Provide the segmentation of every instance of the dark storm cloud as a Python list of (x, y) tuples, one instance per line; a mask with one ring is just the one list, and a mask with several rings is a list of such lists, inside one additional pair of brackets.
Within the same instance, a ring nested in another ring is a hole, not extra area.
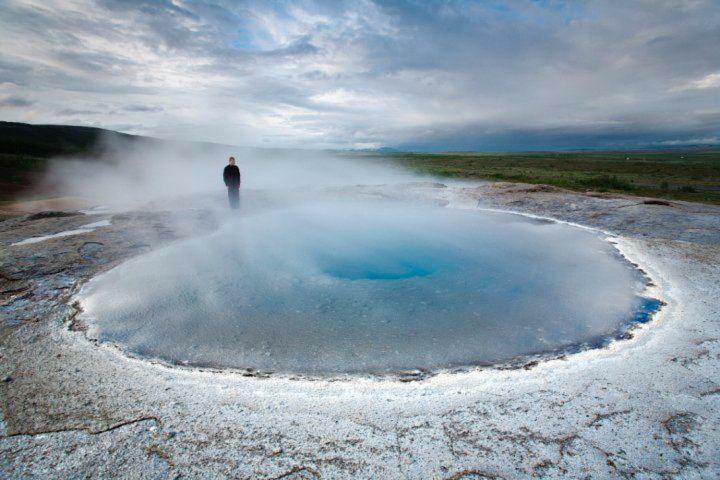
[[(141, 115), (146, 119), (145, 132), (186, 138), (188, 130), (199, 139), (235, 143), (360, 147), (387, 145), (426, 149), (502, 149), (637, 146), (717, 138), (720, 130), (720, 5), (714, 0), (660, 0), (559, 2), (535, 0), (422, 2), (418, 1), (369, 1), (243, 2), (168, 0), (73, 0), (42, 2), (9, 0), (0, 13), (0, 25), (9, 40), (0, 45), (0, 96), (32, 97), (50, 121), (74, 111), (73, 119), (85, 116), (102, 125), (129, 125), (142, 134)], [(21, 110), (12, 119), (23, 120)]]

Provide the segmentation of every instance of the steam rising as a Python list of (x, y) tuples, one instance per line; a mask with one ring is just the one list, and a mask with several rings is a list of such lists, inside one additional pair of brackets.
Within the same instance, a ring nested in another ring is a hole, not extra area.
[[(489, 362), (591, 342), (610, 335), (634, 316), (642, 286), (636, 272), (616, 255), (611, 246), (591, 233), (557, 223), (532, 221), (515, 215), (464, 211), (400, 202), (362, 193), (358, 185), (403, 184), (418, 178), (375, 160), (342, 158), (327, 152), (254, 150), (235, 150), (215, 145), (145, 143), (108, 144), (106, 162), (59, 161), (50, 178), (64, 189), (119, 208), (204, 209), (219, 220), (220, 227), (138, 257), (90, 281), (81, 295), (85, 319), (98, 339), (116, 343), (131, 352), (186, 364), (316, 373), (371, 372)], [(229, 210), (220, 174), (230, 154), (237, 158), (243, 177), (240, 211)]]
[[(122, 208), (136, 207), (151, 201), (161, 201), (173, 198), (213, 194), (221, 198), (224, 187), (221, 176), (229, 156), (234, 156), (242, 172), (244, 190), (272, 190), (278, 195), (310, 189), (346, 185), (391, 183), (412, 180), (412, 175), (377, 159), (364, 158), (355, 160), (327, 151), (241, 148), (221, 145), (190, 142), (166, 142), (147, 140), (130, 141), (104, 138), (101, 149), (104, 153), (101, 160), (78, 158), (57, 160), (47, 177), (46, 184), (66, 195), (85, 197), (101, 204)], [(166, 202), (165, 207), (172, 206), (172, 202)]]

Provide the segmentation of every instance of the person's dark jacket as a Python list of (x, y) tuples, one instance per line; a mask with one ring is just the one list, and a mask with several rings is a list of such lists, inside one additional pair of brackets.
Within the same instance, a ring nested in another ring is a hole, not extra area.
[(235, 165), (228, 165), (224, 168), (223, 175), (223, 179), (226, 186), (230, 188), (239, 188), (241, 181), (241, 177), (239, 168)]

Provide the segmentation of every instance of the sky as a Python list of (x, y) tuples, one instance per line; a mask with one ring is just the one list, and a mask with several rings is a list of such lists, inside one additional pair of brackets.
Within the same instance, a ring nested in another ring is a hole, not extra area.
[(386, 147), (409, 150), (540, 150), (593, 148), (638, 148), (701, 144), (720, 145), (720, 0), (618, 0), (356, 1), (3, 0), (0, 9), (0, 120), (94, 126), (162, 138), (207, 141), (244, 146), (357, 149)]

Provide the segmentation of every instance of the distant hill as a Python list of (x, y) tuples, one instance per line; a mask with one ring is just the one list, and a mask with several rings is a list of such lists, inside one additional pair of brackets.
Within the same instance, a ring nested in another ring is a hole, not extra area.
[(104, 129), (91, 127), (56, 125), (36, 125), (21, 123), (0, 121), (0, 154), (19, 156), (27, 156), (43, 158), (56, 156), (99, 153), (100, 144), (99, 139), (105, 138), (131, 142), (150, 138), (131, 135)]
[(103, 156), (105, 143), (100, 140), (110, 140), (116, 142), (160, 141), (147, 137), (135, 136), (109, 130), (91, 127), (56, 125), (35, 125), (23, 123), (0, 121), (0, 202), (16, 199), (20, 195), (31, 194), (31, 199), (38, 193), (33, 191), (42, 178), (51, 158), (67, 156), (81, 156), (87, 158), (98, 159)]
[[(215, 149), (221, 151), (240, 152), (259, 154), (270, 152), (279, 153), (288, 153), (297, 152), (297, 148), (259, 147), (251, 147), (200, 141), (180, 140), (169, 140), (146, 136), (128, 134), (106, 129), (92, 127), (61, 125), (40, 125), (0, 121), (0, 156), (45, 158), (83, 154), (88, 158), (103, 157), (105, 144), (101, 139), (115, 144), (125, 142), (142, 142), (153, 145), (170, 145), (185, 148)], [(301, 149), (305, 151), (323, 151), (314, 149)]]

